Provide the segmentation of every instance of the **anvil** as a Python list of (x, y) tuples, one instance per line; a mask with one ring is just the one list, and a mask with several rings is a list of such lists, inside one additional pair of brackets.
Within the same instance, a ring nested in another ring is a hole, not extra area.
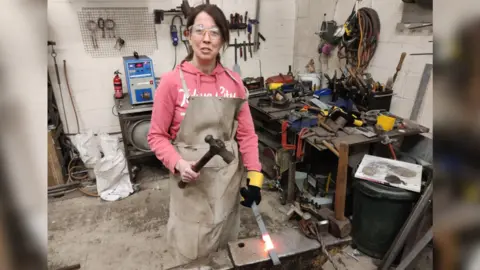
[[(271, 234), (271, 238), (282, 264), (278, 266), (274, 266), (265, 247), (264, 241), (259, 237), (242, 239), (228, 243), (228, 249), (216, 252), (205, 258), (200, 258), (188, 264), (183, 265), (168, 269), (171, 270), (203, 269), (216, 270), (224, 270), (243, 269), (247, 270), (260, 269), (294, 269), (303, 270), (318, 269), (321, 259), (323, 255), (321, 249), (320, 243), (303, 235), (298, 229), (293, 228), (289, 228), (277, 233)], [(350, 236), (343, 239), (336, 238), (330, 234), (325, 232), (322, 235), (324, 243), (327, 249), (337, 246), (348, 244), (352, 241)]]

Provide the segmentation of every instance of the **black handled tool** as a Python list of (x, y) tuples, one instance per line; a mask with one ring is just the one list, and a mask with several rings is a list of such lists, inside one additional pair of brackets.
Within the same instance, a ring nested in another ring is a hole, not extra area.
[[(212, 135), (207, 135), (205, 138), (205, 142), (207, 142), (210, 146), (209, 150), (196, 164), (191, 167), (194, 172), (198, 172), (216, 155), (220, 155), (224, 161), (229, 165), (235, 158), (234, 154), (227, 150), (225, 145), (223, 141), (219, 139), (214, 139)], [(177, 183), (179, 188), (184, 189), (188, 184), (187, 182), (181, 181)]]
[(244, 55), (244, 60), (247, 61), (247, 52), (246, 41), (244, 41), (243, 44), (244, 52), (243, 57)]

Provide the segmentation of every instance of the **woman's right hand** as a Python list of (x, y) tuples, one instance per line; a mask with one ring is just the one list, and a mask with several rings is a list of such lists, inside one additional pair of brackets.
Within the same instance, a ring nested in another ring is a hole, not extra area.
[(181, 159), (176, 163), (175, 168), (179, 173), (182, 181), (186, 182), (190, 182), (195, 181), (199, 178), (199, 173), (192, 171), (192, 167), (195, 163), (196, 162), (189, 161), (183, 160), (185, 159)]

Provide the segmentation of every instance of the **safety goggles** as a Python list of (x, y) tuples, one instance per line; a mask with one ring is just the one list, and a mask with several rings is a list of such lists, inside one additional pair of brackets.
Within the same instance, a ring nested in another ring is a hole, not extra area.
[(202, 25), (194, 25), (189, 28), (190, 34), (191, 32), (192, 37), (203, 38), (206, 32), (210, 33), (209, 34), (210, 39), (215, 40), (217, 40), (221, 38), (221, 34), (219, 28), (217, 27), (206, 28)]

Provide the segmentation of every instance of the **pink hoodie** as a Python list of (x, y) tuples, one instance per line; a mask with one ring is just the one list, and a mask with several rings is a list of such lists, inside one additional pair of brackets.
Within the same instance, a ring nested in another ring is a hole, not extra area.
[[(203, 73), (190, 63), (185, 61), (170, 72), (163, 74), (155, 94), (150, 130), (147, 137), (150, 147), (157, 157), (171, 172), (175, 172), (174, 168), (177, 162), (181, 157), (171, 143), (175, 138), (187, 107), (186, 98), (183, 91), (179, 73), (179, 69), (182, 69), (190, 95), (195, 96), (200, 96), (210, 94), (214, 96), (245, 98), (246, 94), (242, 81), (239, 75), (230, 70), (227, 71), (235, 78), (236, 82), (226, 73), (225, 69), (222, 65), (218, 64), (211, 74), (207, 75)], [(261, 165), (259, 161), (258, 142), (258, 137), (255, 132), (253, 122), (248, 104), (246, 101), (238, 113), (238, 128), (236, 136), (244, 165), (248, 171), (261, 171)]]

